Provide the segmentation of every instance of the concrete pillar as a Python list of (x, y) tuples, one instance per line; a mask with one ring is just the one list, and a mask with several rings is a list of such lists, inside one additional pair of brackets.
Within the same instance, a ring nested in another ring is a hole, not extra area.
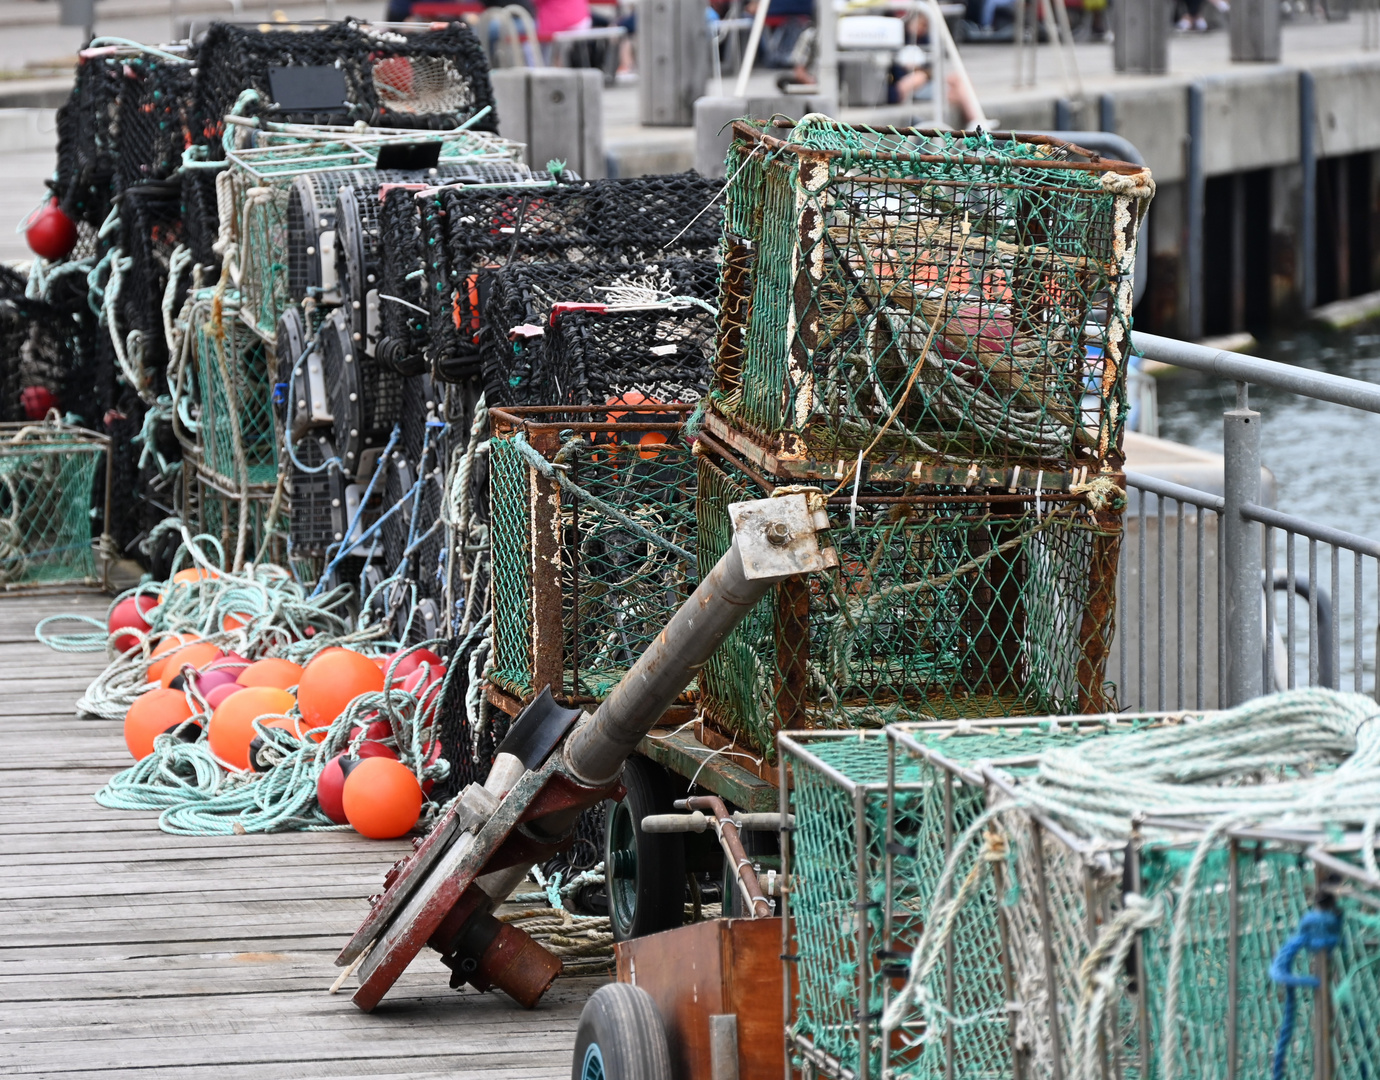
[(1138, 327), (1170, 336), (1187, 336), (1186, 322), (1187, 300), (1187, 262), (1184, 247), (1184, 203), (1186, 192), (1184, 182), (1159, 183), (1147, 225), (1147, 232), (1141, 241), (1150, 244), (1150, 285), (1137, 322)]
[(1110, 7), (1113, 35), (1114, 67), (1117, 72), (1148, 74), (1164, 74), (1168, 69), (1168, 39), (1171, 20), (1171, 8), (1169, 0), (1120, 0)]
[(642, 124), (650, 126), (694, 126), (694, 102), (704, 94), (710, 71), (709, 39), (705, 0), (643, 0), (638, 9), (637, 46), (640, 72), (639, 90)]
[(704, 176), (723, 177), (725, 156), (732, 139), (731, 121), (740, 118), (767, 119), (777, 114), (796, 119), (813, 112), (837, 115), (836, 101), (819, 96), (784, 95), (765, 98), (703, 97), (695, 102), (695, 169)]
[(542, 170), (550, 160), (561, 160), (585, 179), (603, 178), (608, 173), (603, 144), (602, 72), (592, 69), (544, 68), (510, 68), (494, 70), (491, 75), (502, 135), (527, 145), (526, 161), (533, 168)]
[(1237, 62), (1259, 62), (1278, 63), (1281, 53), (1281, 13), (1279, 0), (1234, 0), (1229, 21), (1230, 25), (1231, 59)]
[(1305, 271), (1303, 215), (1304, 171), (1301, 165), (1287, 165), (1270, 170), (1270, 304), (1272, 321), (1283, 323), (1292, 322), (1305, 312), (1304, 285)]

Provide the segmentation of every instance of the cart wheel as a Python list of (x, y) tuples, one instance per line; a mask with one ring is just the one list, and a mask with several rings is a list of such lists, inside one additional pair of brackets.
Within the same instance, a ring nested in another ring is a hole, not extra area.
[(668, 1042), (661, 1016), (650, 996), (644, 991), (624, 982), (602, 986), (587, 1002), (580, 1017), (572, 1067), (572, 1080), (670, 1080), (671, 1072)]
[(628, 792), (623, 802), (608, 802), (605, 835), (605, 872), (611, 930), (617, 942), (680, 926), (683, 921), (686, 884), (684, 841), (678, 834), (644, 834), (639, 824), (644, 816), (673, 812), (675, 794), (672, 779), (664, 769), (644, 757), (634, 756), (626, 762), (621, 779)]

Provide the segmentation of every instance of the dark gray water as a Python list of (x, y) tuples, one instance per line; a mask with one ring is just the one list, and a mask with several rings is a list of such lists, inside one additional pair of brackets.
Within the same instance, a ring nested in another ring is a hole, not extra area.
[[(1380, 541), (1380, 416), (1254, 386), (1250, 390), (1251, 405), (1262, 414), (1262, 459), (1277, 479), (1277, 506), (1279, 510)], [(1235, 406), (1235, 385), (1182, 371), (1158, 380), (1160, 436), (1220, 453), (1222, 449), (1222, 412)], [(1266, 358), (1380, 384), (1380, 329), (1373, 324), (1353, 333), (1300, 332), (1265, 342), (1254, 352)], [(1342, 553), (1338, 585), (1341, 619), (1339, 648), (1343, 688), (1352, 690), (1357, 626), (1362, 626), (1364, 689), (1372, 689), (1377, 608), (1376, 565), (1367, 559), (1362, 576), (1360, 617), (1355, 616), (1354, 562), (1350, 553)], [(1330, 588), (1330, 549), (1319, 548), (1318, 581)], [(1298, 546), (1297, 571), (1307, 575), (1307, 544)], [(1277, 542), (1276, 566), (1283, 569), (1283, 545)], [(1299, 682), (1304, 681), (1308, 660), (1301, 656)]]

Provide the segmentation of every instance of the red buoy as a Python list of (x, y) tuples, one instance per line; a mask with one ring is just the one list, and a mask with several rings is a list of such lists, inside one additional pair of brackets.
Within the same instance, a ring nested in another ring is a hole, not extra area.
[(67, 256), (75, 247), (78, 237), (76, 225), (60, 206), (55, 196), (48, 204), (32, 215), (26, 230), (26, 239), (31, 249), (39, 256), (49, 261), (57, 261)]
[[(144, 617), (145, 613), (158, 605), (158, 598), (150, 594), (137, 594), (125, 598), (114, 605), (108, 617), (107, 625), (110, 632), (127, 629), (132, 629), (147, 633), (150, 629), (150, 625)], [(139, 640), (132, 634), (121, 634), (116, 636), (113, 643), (116, 653), (122, 654), (135, 646)]]
[(36, 385), (22, 388), (20, 395), (20, 403), (26, 419), (32, 421), (39, 421), (44, 419), (48, 416), (49, 412), (58, 408), (58, 400), (52, 391), (44, 386)]

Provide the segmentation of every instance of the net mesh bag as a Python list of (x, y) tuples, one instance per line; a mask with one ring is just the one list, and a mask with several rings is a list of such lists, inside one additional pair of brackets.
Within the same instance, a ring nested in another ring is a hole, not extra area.
[[(856, 128), (821, 120), (765, 130), (738, 121), (728, 159), (723, 285), (714, 406), (762, 445), (788, 457), (836, 458), (867, 449), (935, 460), (953, 459), (1066, 471), (1119, 457), (1126, 408), (1124, 359), (1129, 332), (1137, 229), (1155, 187), (1147, 172), (1050, 139)], [(1104, 351), (1090, 357), (1086, 326), (1094, 317), (1106, 326)]]
[(560, 303), (606, 303), (622, 294), (630, 294), (643, 302), (682, 295), (703, 300), (713, 290), (714, 266), (709, 262), (674, 259), (658, 263), (632, 264), (600, 264), (589, 262), (517, 263), (496, 272), (480, 275), (475, 293), (484, 297), (484, 316), (479, 334), (486, 399), (491, 407), (533, 404), (556, 404), (566, 399), (546, 360), (545, 333), (553, 305)]
[[(871, 482), (829, 500), (830, 534), (840, 565), (804, 581), (779, 584), (727, 638), (700, 674), (705, 720), (770, 759), (776, 730), (805, 727), (863, 727), (919, 717), (998, 716), (1097, 711), (1106, 698), (1103, 676), (1112, 628), (1112, 597), (1120, 519), (1092, 512), (1086, 499), (1066, 496), (1056, 501), (952, 490), (943, 493), (914, 485)], [(768, 496), (760, 481), (701, 440), (697, 515), (701, 574), (708, 571), (733, 542), (729, 504)]]
[(698, 402), (708, 390), (715, 332), (714, 314), (704, 308), (686, 304), (657, 305), (649, 310), (565, 311), (553, 315), (543, 337), (542, 347), (553, 390), (561, 404), (604, 404), (615, 400), (663, 402)]
[(222, 307), (205, 301), (192, 306), (189, 331), (192, 336), (199, 404), (200, 443), (203, 467), (223, 488), (247, 493), (249, 486), (273, 485), (277, 478), (278, 460), (272, 400), (273, 380), (271, 350), (237, 318), (232, 297), (227, 297)]
[[(492, 683), (523, 700), (549, 683), (557, 696), (576, 703), (602, 700), (694, 589), (698, 579), (694, 559), (694, 463), (681, 426), (691, 407), (643, 405), (559, 413), (537, 409), (496, 413), (489, 453), (494, 626)], [(595, 430), (605, 422), (617, 425), (612, 431)], [(551, 470), (548, 461), (566, 467)]]
[[(213, 23), (198, 47), (195, 109), (200, 125), (198, 141), (208, 145), (216, 157), (226, 115), (248, 89), (258, 95), (243, 111), (288, 123), (349, 125), (361, 121), (371, 126), (448, 130), (495, 103), (483, 48), (465, 23), (455, 22), (436, 28), (419, 25), (416, 31), (384, 30), (351, 19), (313, 29), (285, 29)], [(347, 99), (339, 111), (290, 113), (274, 109), (269, 75), (271, 67), (334, 66), (344, 78)], [(492, 110), (474, 124), (475, 129), (497, 132), (497, 116)]]
[(92, 495), (97, 469), (102, 463), (107, 440), (90, 432), (61, 423), (52, 422), (39, 424), (0, 423), (0, 585), (7, 587), (78, 583), (95, 584), (97, 577), (92, 540)]

